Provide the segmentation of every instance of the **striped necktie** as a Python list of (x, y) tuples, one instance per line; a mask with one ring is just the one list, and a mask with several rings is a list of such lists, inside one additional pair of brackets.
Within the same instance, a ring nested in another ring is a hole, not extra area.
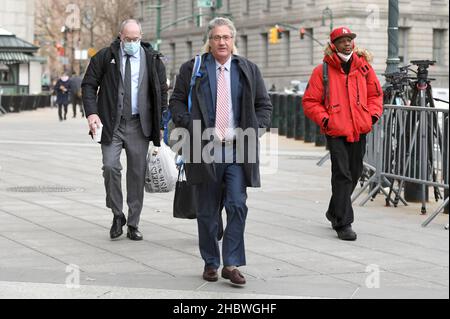
[(225, 70), (224, 66), (220, 66), (219, 70), (219, 74), (217, 80), (217, 95), (216, 118), (216, 123), (215, 127), (216, 129), (216, 133), (220, 140), (224, 140), (226, 135), (227, 128), (229, 127), (230, 112), (229, 105), (229, 92), (227, 84), (225, 80)]

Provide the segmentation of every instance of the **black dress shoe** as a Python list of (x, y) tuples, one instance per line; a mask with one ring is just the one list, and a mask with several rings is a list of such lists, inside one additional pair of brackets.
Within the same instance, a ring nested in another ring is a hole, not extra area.
[(111, 239), (115, 239), (121, 236), (123, 233), (122, 227), (126, 224), (126, 218), (124, 214), (120, 215), (122, 216), (115, 216), (113, 220), (112, 226), (110, 230), (110, 235)]
[(336, 231), (339, 239), (349, 241), (355, 241), (357, 238), (357, 234), (353, 231), (351, 226), (346, 226)]
[(130, 226), (128, 226), (127, 237), (132, 240), (137, 241), (143, 240), (143, 235), (139, 232), (137, 228)]
[(328, 211), (327, 210), (326, 215), (327, 220), (331, 222), (332, 224), (335, 220), (335, 218), (331, 216), (331, 213), (330, 215)]

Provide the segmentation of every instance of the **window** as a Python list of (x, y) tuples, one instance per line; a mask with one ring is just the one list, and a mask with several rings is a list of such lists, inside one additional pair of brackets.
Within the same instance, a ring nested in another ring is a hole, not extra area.
[(176, 66), (176, 45), (175, 43), (171, 43), (170, 46), (171, 56), (171, 60), (172, 72), (175, 72)]
[(144, 20), (145, 14), (145, 5), (147, 1), (145, 0), (140, 0), (138, 4), (139, 8), (139, 11), (138, 20), (142, 22)]
[(173, 21), (174, 23), (178, 18), (178, 0), (171, 0), (173, 1), (172, 5)]
[(271, 1), (269, 0), (261, 0), (263, 3), (263, 10), (264, 12), (268, 12), (270, 11), (270, 7)]
[(186, 44), (187, 51), (188, 57), (187, 59), (191, 59), (193, 56), (193, 50), (192, 41), (187, 41)]
[(230, 13), (231, 11), (231, 0), (226, 0), (226, 8), (225, 6), (226, 13)]
[(310, 65), (313, 65), (314, 63), (314, 43), (313, 36), (314, 38), (313, 29), (311, 28), (309, 28), (305, 30), (306, 32), (306, 34), (311, 35), (306, 37), (308, 40), (308, 61)]
[(293, 0), (285, 0), (285, 8), (287, 9), (291, 9), (293, 4)]
[(290, 35), (290, 31), (285, 31), (283, 34), (283, 42), (284, 50), (283, 48), (284, 57), (284, 61), (286, 66), (290, 66), (291, 62), (291, 46)]
[(269, 59), (268, 61), (269, 53), (269, 44), (268, 33), (262, 33), (261, 36), (262, 40), (263, 56), (263, 65), (264, 67), (268, 67), (269, 65)]
[(444, 52), (445, 34), (445, 30), (443, 29), (433, 29), (433, 58), (436, 62), (436, 64), (440, 64), (441, 65), (445, 64)]
[(247, 35), (241, 35), (240, 38), (240, 42), (239, 47), (240, 55), (245, 56), (243, 57), (248, 57), (248, 39)]
[(399, 27), (398, 32), (398, 53), (400, 61), (398, 62), (402, 65), (405, 65), (409, 63), (408, 48), (409, 28), (405, 27)]
[(0, 84), (9, 84), (12, 82), (11, 79), (11, 75), (10, 70), (8, 66), (4, 64), (0, 64)]
[(197, 0), (190, 0), (190, 14), (192, 17), (192, 19), (188, 21), (191, 23), (195, 23), (195, 16), (194, 18), (195, 12), (195, 1)]
[(242, 5), (242, 9), (241, 11), (243, 15), (248, 15), (250, 10), (250, 0), (242, 0), (241, 5)]

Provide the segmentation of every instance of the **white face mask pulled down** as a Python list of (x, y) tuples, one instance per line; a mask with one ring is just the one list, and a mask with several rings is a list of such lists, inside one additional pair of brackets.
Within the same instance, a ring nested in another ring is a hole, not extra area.
[(337, 52), (337, 54), (340, 58), (342, 61), (347, 62), (349, 61), (353, 54), (353, 52), (348, 55), (346, 55), (340, 52)]

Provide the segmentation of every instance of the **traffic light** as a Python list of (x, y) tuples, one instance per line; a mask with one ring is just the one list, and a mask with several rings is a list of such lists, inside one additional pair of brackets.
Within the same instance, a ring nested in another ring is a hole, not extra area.
[(56, 47), (57, 52), (58, 56), (65, 56), (65, 50), (63, 46), (59, 43), (56, 43), (55, 47)]
[(279, 41), (278, 29), (275, 27), (271, 28), (270, 27), (269, 39), (269, 43), (273, 44), (277, 44)]
[(304, 28), (300, 28), (299, 32), (300, 34), (300, 39), (304, 39), (305, 33), (305, 29)]
[(272, 44), (277, 44), (282, 37), (282, 32), (283, 34), (284, 29), (280, 28), (277, 24), (275, 27), (271, 28), (270, 29), (270, 37), (269, 42)]

